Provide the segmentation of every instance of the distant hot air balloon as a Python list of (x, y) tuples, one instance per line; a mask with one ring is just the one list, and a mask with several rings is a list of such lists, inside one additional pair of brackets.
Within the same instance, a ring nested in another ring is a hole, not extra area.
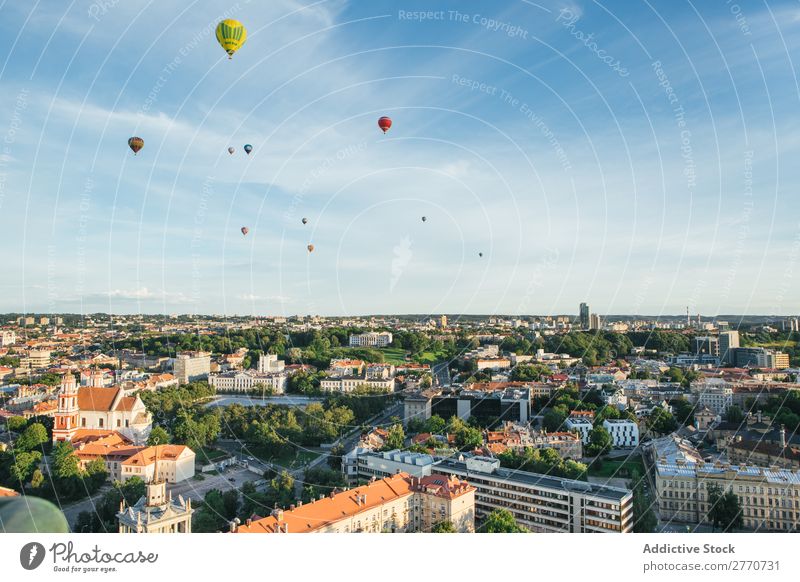
[(483, 257), (483, 253), (481, 252), (478, 253), (479, 257)]
[(307, 224), (308, 220), (307, 218), (303, 217), (302, 219), (302, 223), (305, 224)]
[(426, 222), (427, 220), (426, 216), (422, 216), (421, 220), (423, 221), (421, 222)]
[(247, 227), (241, 227), (241, 229), (240, 229), (243, 235), (247, 235), (249, 231), (249, 228)]
[(230, 59), (237, 50), (242, 47), (246, 40), (247, 36), (247, 32), (245, 28), (239, 21), (231, 19), (227, 19), (220, 22), (216, 29), (216, 37), (219, 43), (228, 54)]
[(243, 148), (245, 152), (249, 155), (253, 149), (253, 146), (249, 144), (245, 144)]
[(307, 249), (309, 253), (313, 252), (315, 247), (314, 246), (313, 244), (309, 244), (307, 247)]
[(128, 141), (128, 145), (135, 155), (143, 148), (144, 144), (144, 140), (139, 137), (131, 137)]
[(233, 154), (235, 152), (235, 148), (233, 147), (229, 147), (228, 150), (229, 154)]
[(388, 116), (384, 116), (379, 118), (378, 123), (379, 128), (385, 133), (387, 132), (392, 125), (392, 120)]

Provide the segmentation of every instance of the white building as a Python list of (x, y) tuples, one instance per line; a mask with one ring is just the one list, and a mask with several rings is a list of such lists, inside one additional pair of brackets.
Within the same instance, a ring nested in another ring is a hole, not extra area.
[(279, 373), (284, 371), (285, 367), (285, 363), (283, 360), (279, 360), (276, 354), (263, 354), (259, 356), (257, 369), (260, 374), (272, 373)]
[(195, 381), (206, 379), (210, 373), (210, 354), (202, 352), (180, 353), (175, 358), (173, 366), (174, 370), (174, 374), (179, 384), (186, 384)]
[(612, 439), (612, 446), (615, 448), (629, 448), (638, 446), (639, 442), (639, 432), (637, 423), (627, 419), (605, 419), (602, 426), (608, 431)]
[(360, 481), (368, 481), (374, 477), (379, 479), (394, 475), (400, 472), (406, 473), (414, 477), (420, 478), (431, 475), (431, 470), (434, 460), (431, 455), (397, 450), (378, 452), (362, 447), (357, 447), (342, 457), (342, 471), (350, 484)]
[(262, 389), (273, 394), (281, 394), (285, 393), (288, 382), (288, 376), (284, 373), (261, 373), (250, 370), (244, 371), (234, 371), (217, 374), (209, 374), (208, 379), (209, 385), (214, 387), (218, 392), (247, 392)]
[(593, 429), (593, 424), (589, 419), (582, 417), (569, 417), (565, 422), (565, 426), (569, 431), (576, 432), (580, 435), (583, 444), (588, 444), (589, 442), (590, 433)]
[(691, 390), (695, 395), (698, 407), (706, 407), (716, 414), (720, 415), (724, 415), (729, 407), (733, 404), (733, 389), (729, 384), (723, 381), (711, 381), (714, 379), (709, 379), (704, 382), (692, 383)]
[(14, 331), (8, 331), (4, 330), (0, 332), (0, 347), (10, 346), (16, 343), (16, 335)]
[(482, 518), (498, 508), (510, 511), (518, 524), (534, 532), (553, 533), (626, 533), (633, 530), (633, 496), (630, 490), (597, 484), (502, 468), (498, 459), (483, 457), (451, 457), (434, 465), (432, 472), (458, 477), (476, 488), (475, 499), (476, 516)]
[(349, 335), (349, 345), (352, 347), (386, 347), (390, 345), (393, 340), (393, 335), (389, 332), (369, 332), (367, 333)]

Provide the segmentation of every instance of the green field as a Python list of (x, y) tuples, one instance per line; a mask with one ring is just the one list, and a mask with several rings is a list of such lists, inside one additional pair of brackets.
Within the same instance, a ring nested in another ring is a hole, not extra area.
[(395, 365), (402, 364), (406, 362), (407, 351), (403, 349), (397, 348), (381, 348), (380, 352), (384, 354), (385, 362)]
[(630, 479), (637, 481), (643, 476), (645, 472), (643, 463), (641, 458), (637, 455), (623, 460), (603, 460), (601, 464), (597, 462), (592, 463), (588, 469), (588, 475), (593, 477), (616, 478)]
[(448, 358), (448, 354), (443, 351), (436, 352), (430, 351), (423, 351), (414, 358), (418, 363), (425, 364), (433, 364)]
[(249, 453), (263, 461), (277, 465), (289, 469), (293, 469), (309, 463), (319, 457), (321, 453), (301, 449), (291, 446), (286, 446), (281, 450), (281, 454), (277, 455), (267, 455), (262, 451), (255, 447), (246, 449), (246, 454)]
[(202, 465), (204, 465), (215, 462), (231, 455), (224, 451), (217, 449), (204, 447), (196, 451), (196, 461)]

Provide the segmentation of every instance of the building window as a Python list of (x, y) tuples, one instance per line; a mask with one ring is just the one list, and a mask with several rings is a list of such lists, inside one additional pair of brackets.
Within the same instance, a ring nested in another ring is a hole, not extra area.
[(104, 419), (100, 418), (99, 421), (99, 426), (101, 429), (104, 425)]

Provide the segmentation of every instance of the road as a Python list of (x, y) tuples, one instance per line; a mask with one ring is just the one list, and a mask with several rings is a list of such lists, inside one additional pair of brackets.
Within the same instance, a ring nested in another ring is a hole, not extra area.
[[(178, 495), (195, 500), (201, 500), (207, 492), (213, 489), (218, 489), (223, 492), (232, 489), (240, 489), (245, 482), (260, 480), (260, 476), (239, 466), (233, 466), (219, 475), (209, 474), (202, 474), (203, 480), (191, 478), (173, 485), (167, 485), (167, 490), (176, 499)], [(71, 528), (82, 511), (94, 512), (96, 502), (100, 501), (105, 493), (111, 489), (111, 485), (106, 485), (90, 498), (87, 498), (76, 503), (62, 508), (64, 514)]]
[(310, 403), (321, 402), (325, 399), (319, 398), (293, 395), (277, 396), (262, 398), (245, 395), (223, 395), (216, 397), (204, 405), (207, 407), (221, 407), (228, 406), (232, 404), (240, 404), (244, 406), (258, 406), (277, 405), (304, 408)]

